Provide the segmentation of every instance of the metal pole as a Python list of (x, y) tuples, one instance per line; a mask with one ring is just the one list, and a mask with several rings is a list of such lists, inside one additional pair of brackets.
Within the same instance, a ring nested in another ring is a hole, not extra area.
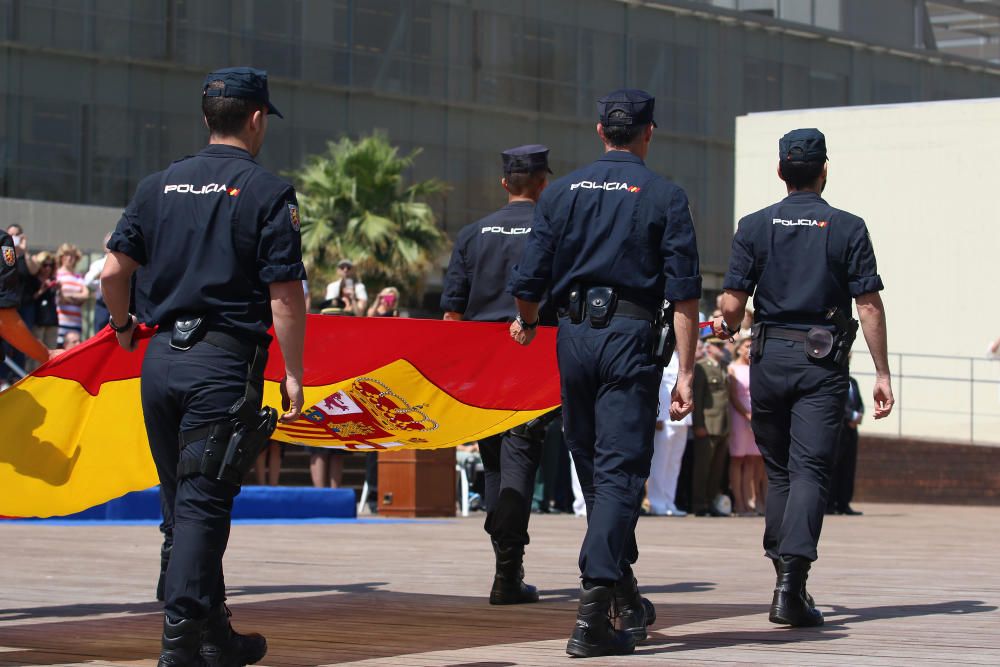
[(969, 408), (970, 430), (969, 434), (970, 442), (974, 442), (974, 401), (975, 391), (974, 368), (974, 358), (969, 357), (969, 362), (970, 394), (969, 398), (970, 402)]
[(897, 436), (902, 438), (903, 408), (902, 404), (903, 390), (903, 382), (904, 378), (903, 369), (903, 355), (898, 353), (899, 363), (899, 386), (898, 399), (899, 407), (897, 425)]

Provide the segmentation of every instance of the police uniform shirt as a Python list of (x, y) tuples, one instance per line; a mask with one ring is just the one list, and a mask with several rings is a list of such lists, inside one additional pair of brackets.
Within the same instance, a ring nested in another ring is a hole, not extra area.
[(140, 320), (149, 325), (169, 325), (181, 317), (207, 316), (210, 327), (262, 344), (270, 343), (267, 331), (272, 321), (267, 285), (271, 283), (306, 279), (301, 253), (298, 206), (293, 187), (261, 167), (247, 151), (230, 145), (214, 144), (142, 180), (108, 244), (108, 249), (126, 254), (141, 265), (136, 282), (136, 303)]
[(784, 200), (741, 219), (732, 244), (732, 255), (723, 288), (754, 294), (755, 320), (766, 322), (807, 325), (824, 323), (826, 310), (836, 306), (846, 315), (851, 314), (851, 299), (864, 294), (883, 290), (883, 282), (878, 274), (874, 252), (865, 222), (855, 215), (832, 207), (815, 192), (797, 191), (788, 195)]
[(515, 201), (475, 223), (466, 226), (459, 232), (446, 274), (440, 303), (443, 310), (464, 314), (462, 319), (474, 321), (509, 321), (515, 312), (514, 300), (505, 292), (509, 269), (518, 261), (531, 229), (535, 205), (529, 201)]
[(17, 260), (16, 251), (12, 237), (5, 231), (0, 231), (0, 308), (18, 308), (21, 304), (20, 282), (17, 267)]
[(530, 302), (538, 302), (551, 283), (551, 300), (558, 306), (566, 305), (573, 286), (606, 286), (618, 288), (622, 297), (655, 311), (664, 298), (672, 302), (700, 298), (701, 278), (694, 228), (687, 197), (684, 190), (648, 169), (639, 157), (624, 151), (610, 151), (597, 161), (553, 182), (543, 193), (536, 207), (531, 233), (519, 264), (512, 272), (510, 291), (514, 296)]

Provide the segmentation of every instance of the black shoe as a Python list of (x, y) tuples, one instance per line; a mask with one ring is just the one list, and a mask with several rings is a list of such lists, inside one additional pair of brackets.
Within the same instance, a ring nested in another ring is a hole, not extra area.
[(494, 548), (496, 556), (496, 565), (495, 576), (489, 599), (490, 604), (497, 605), (503, 605), (533, 603), (538, 601), (539, 597), (536, 587), (524, 583), (523, 556), (523, 546), (519, 544), (508, 546), (501, 546), (494, 542)]
[(796, 627), (813, 627), (823, 625), (824, 620), (821, 612), (806, 599), (805, 585), (810, 563), (806, 558), (782, 556), (778, 562), (779, 572), (769, 615), (770, 622), (783, 625), (790, 625)]
[[(806, 572), (803, 581), (802, 594), (809, 607), (815, 607), (816, 605), (814, 600), (810, 593), (806, 590), (806, 585), (808, 577), (808, 572)], [(777, 579), (776, 582), (776, 589), (779, 584), (781, 574), (779, 560), (772, 560)]]
[(630, 633), (615, 629), (609, 617), (609, 612), (614, 596), (612, 586), (595, 586), (589, 589), (581, 588), (580, 599), (575, 627), (567, 645), (566, 651), (570, 656), (584, 658), (611, 655), (625, 655), (633, 653), (635, 649), (635, 640)]
[(863, 515), (863, 512), (854, 509), (849, 505), (845, 505), (839, 513), (843, 515), (854, 516), (859, 516)]
[(643, 641), (647, 638), (647, 627), (655, 621), (656, 615), (655, 608), (650, 600), (641, 596), (638, 589), (636, 580), (630, 568), (622, 578), (613, 587), (615, 615), (619, 620), (617, 628), (630, 634), (636, 643)]
[(172, 621), (165, 614), (162, 639), (162, 650), (156, 667), (208, 667), (199, 652), (203, 629), (205, 625), (205, 620), (182, 619), (176, 622)]
[(243, 635), (233, 630), (230, 621), (231, 612), (224, 603), (210, 610), (200, 648), (200, 654), (208, 667), (243, 667), (257, 663), (267, 652), (267, 643), (262, 635), (255, 633)]

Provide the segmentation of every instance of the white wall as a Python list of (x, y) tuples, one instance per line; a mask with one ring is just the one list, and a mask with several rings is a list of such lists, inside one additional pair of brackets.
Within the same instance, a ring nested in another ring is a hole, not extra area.
[[(891, 353), (952, 355), (979, 359), (936, 360), (904, 355), (901, 430), (896, 417), (874, 426), (873, 431), (967, 439), (972, 431), (976, 440), (1000, 440), (1000, 411), (997, 386), (986, 382), (974, 383), (919, 379), (915, 376), (968, 377), (971, 371), (978, 380), (996, 381), (1000, 374), (996, 362), (983, 359), (987, 342), (1000, 335), (1000, 313), (994, 288), (1000, 268), (1000, 178), (994, 165), (1000, 158), (1000, 99), (990, 99), (762, 113), (739, 117), (736, 123), (736, 169), (734, 229), (737, 219), (784, 197), (785, 186), (776, 176), (778, 139), (795, 128), (817, 127), (826, 135), (829, 158), (829, 182), (823, 197), (832, 205), (862, 216), (868, 224), (883, 281)], [(855, 347), (855, 367), (860, 373), (871, 369), (866, 348), (861, 339)], [(970, 402), (975, 408), (973, 432), (969, 424)]]

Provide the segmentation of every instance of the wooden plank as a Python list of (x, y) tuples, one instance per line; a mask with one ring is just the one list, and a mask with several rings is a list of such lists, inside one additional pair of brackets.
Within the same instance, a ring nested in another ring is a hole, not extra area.
[[(810, 588), (828, 619), (823, 629), (777, 628), (766, 621), (774, 573), (760, 550), (762, 519), (643, 518), (639, 525), (641, 557), (636, 569), (643, 590), (657, 605), (658, 618), (648, 639), (633, 656), (598, 660), (599, 665), (655, 664), (882, 665), (1000, 665), (1000, 581), (995, 564), (1000, 542), (998, 507), (868, 505), (864, 517), (828, 517)], [(278, 667), (353, 664), (364, 666), (494, 667), (566, 664), (565, 643), (573, 624), (577, 586), (576, 558), (586, 522), (570, 516), (534, 515), (526, 563), (528, 579), (543, 591), (540, 604), (517, 607), (491, 607), (486, 601), (492, 575), (492, 551), (479, 514), (464, 520), (332, 524), (236, 525), (225, 565), (236, 628), (264, 632), (271, 648), (263, 664)], [(158, 567), (158, 532), (154, 526), (54, 525), (0, 522), (0, 665), (156, 665), (161, 606), (151, 600)]]

